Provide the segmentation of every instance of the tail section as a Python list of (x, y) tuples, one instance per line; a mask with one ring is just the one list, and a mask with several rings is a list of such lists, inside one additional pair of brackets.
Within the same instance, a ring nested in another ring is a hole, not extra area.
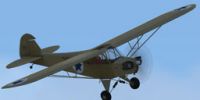
[(41, 56), (41, 49), (37, 43), (36, 44), (35, 37), (30, 34), (25, 34), (21, 37), (20, 44), (20, 56), (21, 58), (26, 57), (37, 57)]
[(52, 53), (58, 49), (60, 47), (58, 46), (53, 46), (42, 49), (39, 46), (36, 42), (35, 39), (35, 37), (30, 34), (25, 34), (21, 37), (20, 44), (20, 56), (21, 58), (12, 62), (6, 66), (8, 67), (6, 68), (13, 68), (29, 63), (33, 63), (35, 61), (40, 60), (43, 54), (48, 54)]

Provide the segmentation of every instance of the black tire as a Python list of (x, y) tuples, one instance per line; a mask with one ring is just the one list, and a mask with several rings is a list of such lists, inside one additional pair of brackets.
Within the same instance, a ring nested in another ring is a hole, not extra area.
[(101, 91), (101, 96), (102, 100), (111, 100), (111, 94), (107, 91), (103, 91), (102, 93)]
[(140, 85), (140, 82), (138, 78), (134, 77), (130, 80), (130, 82), (129, 83), (131, 88), (134, 89), (138, 89)]

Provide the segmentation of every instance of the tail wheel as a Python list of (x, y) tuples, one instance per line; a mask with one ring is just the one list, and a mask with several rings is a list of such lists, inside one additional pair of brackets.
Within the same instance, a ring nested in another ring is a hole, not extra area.
[(129, 81), (129, 83), (131, 88), (134, 89), (138, 89), (140, 85), (140, 82), (138, 78), (134, 77)]
[(101, 94), (101, 96), (102, 100), (111, 100), (111, 94), (107, 91), (103, 91)]

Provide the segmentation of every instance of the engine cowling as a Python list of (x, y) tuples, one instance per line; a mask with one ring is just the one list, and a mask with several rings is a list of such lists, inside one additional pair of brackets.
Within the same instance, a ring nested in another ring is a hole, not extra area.
[(131, 73), (136, 73), (138, 71), (138, 67), (137, 60), (133, 58), (125, 57), (121, 57), (119, 58), (114, 62), (121, 65), (121, 69), (126, 72)]
[(133, 68), (134, 66), (135, 68), (135, 63), (131, 61), (127, 61), (123, 63), (122, 64), (123, 67), (121, 68), (124, 70), (129, 70)]

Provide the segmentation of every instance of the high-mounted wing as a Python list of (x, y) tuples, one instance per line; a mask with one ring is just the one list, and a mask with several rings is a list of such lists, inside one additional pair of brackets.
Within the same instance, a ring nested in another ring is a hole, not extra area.
[(114, 38), (115, 39), (112, 39), (96, 47), (95, 49), (97, 48), (101, 48), (105, 46), (109, 46), (114, 48), (119, 46), (133, 39), (137, 38), (137, 37), (142, 35), (158, 27), (163, 25), (164, 24), (165, 24), (170, 21), (175, 19), (187, 13), (195, 8), (197, 6), (194, 4), (190, 4), (192, 5), (188, 5), (174, 10), (164, 14), (149, 21), (123, 34)]
[(58, 72), (62, 70), (66, 69), (78, 63), (82, 62), (91, 58), (97, 56), (102, 53), (106, 51), (107, 50), (106, 48), (104, 49), (96, 50), (92, 50), (78, 55), (71, 58), (67, 60), (54, 65), (49, 67), (50, 68), (47, 68), (38, 72), (32, 74), (26, 77), (22, 78), (18, 80), (8, 84), (1, 88), (4, 88), (2, 89), (8, 88), (15, 87), (31, 83), (41, 79)]

